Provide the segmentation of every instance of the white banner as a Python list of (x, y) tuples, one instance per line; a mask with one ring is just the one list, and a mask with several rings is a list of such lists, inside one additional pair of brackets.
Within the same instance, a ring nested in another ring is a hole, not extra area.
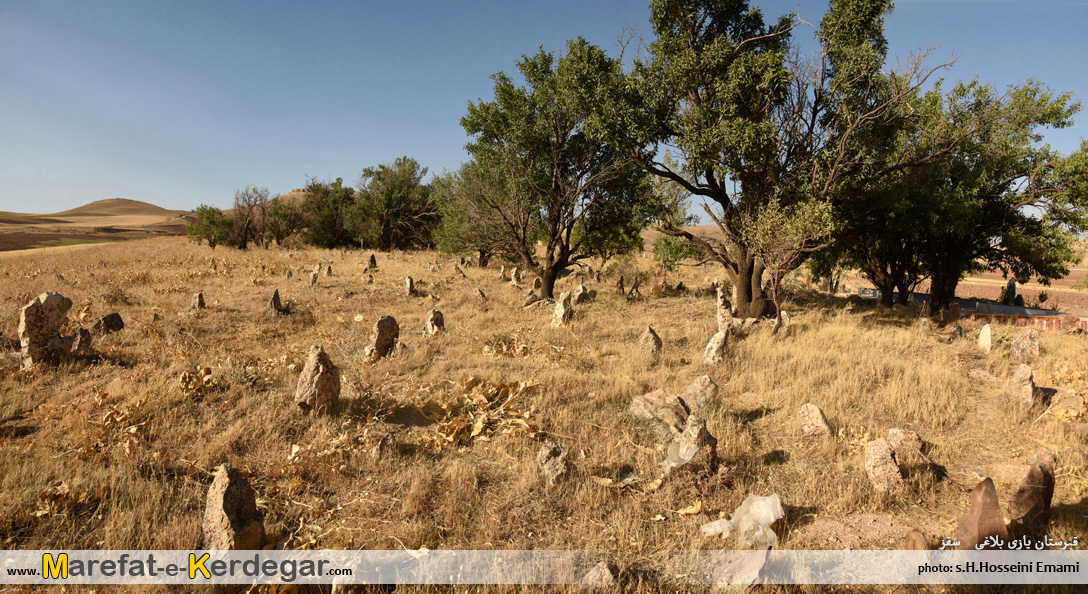
[[(615, 565), (606, 551), (333, 551), (4, 551), (0, 552), (0, 585), (17, 584), (290, 584), (578, 584), (599, 562)], [(652, 572), (662, 584), (1022, 584), (1088, 584), (1088, 551), (782, 551), (688, 551), (671, 553), (626, 569)]]

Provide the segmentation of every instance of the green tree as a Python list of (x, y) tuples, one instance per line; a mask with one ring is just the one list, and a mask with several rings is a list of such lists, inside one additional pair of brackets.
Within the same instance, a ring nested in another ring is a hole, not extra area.
[(225, 240), (232, 229), (232, 221), (218, 208), (202, 204), (192, 212), (195, 220), (189, 222), (186, 226), (186, 233), (189, 239), (198, 244), (206, 240), (212, 249)]
[(282, 245), (287, 238), (302, 231), (306, 226), (306, 217), (300, 205), (282, 197), (277, 197), (271, 201), (267, 211), (267, 222), (266, 235), (275, 241), (277, 245)]
[(432, 196), (432, 188), (422, 181), (427, 172), (417, 161), (406, 156), (396, 158), (394, 163), (364, 169), (357, 184), (358, 192), (356, 199), (357, 211), (353, 219), (356, 238), (363, 246), (373, 246), (383, 250), (400, 249), (416, 246), (429, 246), (433, 244), (431, 234), (438, 221), (438, 208)]
[(305, 234), (305, 239), (307, 243), (324, 248), (359, 247), (359, 242), (348, 223), (355, 211), (355, 201), (354, 190), (350, 187), (344, 187), (342, 178), (338, 178), (333, 182), (321, 182), (311, 178), (307, 185), (307, 194), (302, 207), (308, 220), (308, 227)]
[[(704, 199), (705, 210), (720, 232), (716, 237), (697, 235), (678, 226), (662, 225), (662, 232), (691, 240), (704, 248), (708, 258), (721, 264), (736, 293), (736, 306), (744, 316), (761, 316), (769, 310), (761, 281), (765, 268), (747, 242), (740, 222), (776, 199), (783, 208), (806, 202), (832, 201), (842, 181), (863, 165), (874, 142), (883, 142), (877, 131), (888, 118), (898, 116), (895, 107), (928, 77), (920, 58), (910, 59), (901, 73), (881, 74), (887, 46), (883, 34), (883, 15), (890, 7), (890, 0), (833, 0), (817, 34), (822, 50), (810, 59), (790, 49), (790, 35), (797, 24), (792, 15), (783, 16), (773, 25), (765, 24), (761, 12), (743, 1), (683, 0), (653, 0), (650, 19), (657, 38), (650, 46), (650, 55), (611, 83), (587, 87), (600, 106), (590, 128), (612, 141), (649, 172), (680, 184), (689, 192)], [(661, 158), (662, 147), (674, 147), (683, 157), (683, 167), (669, 168)], [(822, 245), (818, 242), (802, 248), (807, 255)]]
[[(503, 72), (494, 75), (494, 101), (471, 102), (461, 124), (473, 139), (466, 147), (478, 164), (509, 173), (517, 195), (502, 201), (483, 200), (481, 207), (493, 211), (512, 247), (525, 268), (542, 279), (541, 296), (552, 297), (556, 279), (567, 268), (583, 260), (611, 251), (633, 248), (630, 230), (644, 228), (657, 214), (645, 173), (608, 144), (585, 133), (586, 118), (597, 99), (585, 91), (596, 80), (615, 76), (620, 65), (606, 56), (602, 50), (580, 38), (568, 42), (566, 54), (558, 58), (542, 49), (532, 57), (526, 56), (516, 63), (527, 85), (518, 88)], [(537, 251), (535, 240), (538, 236), (545, 245), (541, 254)]]
[[(518, 179), (504, 163), (494, 161), (482, 163), (474, 160), (462, 165), (458, 171), (440, 176), (434, 183), (436, 199), (440, 214), (440, 222), (435, 231), (436, 245), (441, 252), (460, 255), (474, 253), (480, 266), (486, 266), (492, 256), (498, 255), (508, 259), (520, 258), (517, 246), (517, 238), (522, 237), (535, 244), (535, 238), (530, 227), (531, 214), (527, 206), (528, 190), (518, 187)], [(520, 232), (515, 234), (509, 231), (508, 222)]]
[(268, 217), (269, 197), (269, 190), (265, 188), (259, 188), (255, 186), (247, 186), (234, 192), (234, 204), (230, 217), (232, 221), (231, 231), (228, 235), (228, 242), (234, 247), (240, 249), (247, 249), (249, 242), (255, 242), (264, 244)]

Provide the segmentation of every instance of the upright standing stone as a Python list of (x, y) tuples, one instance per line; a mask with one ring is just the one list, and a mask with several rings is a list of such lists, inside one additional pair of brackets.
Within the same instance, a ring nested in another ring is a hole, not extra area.
[(779, 315), (776, 319), (772, 327), (772, 334), (785, 334), (787, 333), (791, 323), (791, 319), (787, 312), (783, 311), (779, 311)]
[(700, 411), (705, 410), (707, 406), (714, 402), (717, 397), (719, 389), (717, 385), (709, 375), (702, 375), (694, 380), (686, 389), (682, 397), (683, 401), (688, 405), (691, 410)]
[(1035, 526), (1045, 523), (1048, 518), (1055, 488), (1054, 465), (1054, 460), (1050, 451), (1045, 448), (1028, 459), (1030, 469), (1018, 487), (1012, 498), (1012, 502), (1009, 510), (1011, 518), (1030, 526)]
[(432, 336), (444, 331), (444, 320), (443, 315), (438, 309), (432, 309), (428, 315), (424, 327), (424, 334), (428, 336)]
[(997, 536), (1003, 541), (1008, 539), (1007, 528), (992, 479), (986, 478), (970, 493), (970, 506), (968, 510), (959, 520), (959, 529), (956, 539), (960, 544), (960, 549), (973, 551), (991, 536)]
[(333, 276), (331, 265), (332, 264), (327, 264), (324, 270), (325, 277), (329, 277)]
[(881, 438), (870, 442), (865, 448), (864, 459), (865, 471), (873, 486), (877, 491), (891, 493), (897, 492), (905, 485), (899, 467), (895, 452), (886, 439)]
[(649, 354), (651, 358), (655, 359), (659, 357), (662, 349), (662, 341), (652, 327), (648, 325), (642, 334), (639, 341), (640, 349)]
[(483, 293), (481, 289), (477, 287), (475, 291), (475, 295), (476, 299), (480, 302), (486, 303), (488, 300), (487, 296)]
[(1006, 394), (1016, 402), (1024, 406), (1031, 407), (1035, 402), (1035, 387), (1033, 377), (1033, 372), (1030, 366), (1021, 363), (1007, 385)]
[(268, 304), (267, 311), (272, 314), (281, 314), (286, 313), (284, 308), (282, 305), (279, 293), (277, 288), (274, 292)]
[(47, 292), (41, 294), (21, 309), (19, 326), (18, 330), (23, 359), (22, 365), (25, 370), (39, 363), (53, 363), (70, 346), (75, 337), (60, 337), (60, 330), (67, 321), (67, 313), (72, 305), (71, 300), (55, 292)]
[(731, 328), (733, 324), (733, 319), (730, 302), (726, 296), (725, 288), (723, 284), (717, 283), (716, 290), (717, 322), (719, 331)]
[(405, 280), (405, 285), (406, 295), (410, 297), (414, 295), (416, 291), (413, 278), (408, 275)]
[(229, 464), (223, 464), (217, 468), (212, 484), (208, 490), (202, 528), (205, 550), (262, 550), (264, 536), (263, 517), (257, 508), (254, 491), (236, 468)]
[(1039, 331), (1033, 328), (1024, 331), (1014, 340), (1011, 346), (1012, 355), (1015, 360), (1022, 363), (1030, 363), (1039, 357)]
[(594, 281), (598, 283), (601, 281), (601, 277), (600, 272), (598, 269), (594, 274)]
[(311, 347), (306, 365), (300, 375), (296, 389), (295, 402), (303, 412), (327, 412), (338, 400), (341, 389), (340, 374), (338, 369), (320, 346), (316, 345)]
[(533, 282), (532, 289), (534, 291), (539, 291), (542, 287), (542, 279), (538, 276), (536, 277), (535, 277)]
[(564, 326), (573, 318), (572, 297), (570, 291), (564, 291), (561, 294), (553, 314), (553, 326)]
[(949, 318), (948, 323), (952, 323), (956, 322), (960, 319), (961, 311), (961, 305), (957, 302), (952, 302), (949, 307)]
[(624, 276), (620, 275), (616, 282), (615, 287), (617, 294), (621, 295), (621, 296), (625, 295)]
[(499, 280), (503, 281), (507, 280), (506, 269), (505, 265), (501, 265), (500, 267), (499, 276)]
[(205, 309), (205, 303), (204, 298), (202, 292), (198, 292), (194, 293), (191, 300), (191, 309)]
[(661, 268), (655, 275), (653, 283), (651, 287), (651, 294), (659, 294), (663, 293), (665, 288), (666, 272), (664, 268)]
[(368, 270), (375, 270), (377, 269), (377, 265), (375, 256), (372, 252), (369, 257), (368, 266)]
[(309, 281), (309, 285), (312, 287), (316, 285), (319, 277), (319, 271), (314, 271), (310, 273)]
[(1009, 279), (1006, 286), (1004, 305), (1012, 306), (1015, 305), (1016, 293), (1016, 283), (1014, 279)]
[(812, 403), (806, 403), (800, 408), (799, 414), (803, 436), (808, 436), (831, 435), (831, 429), (822, 410), (816, 405)]
[(364, 355), (367, 359), (374, 360), (387, 356), (395, 350), (399, 337), (399, 326), (396, 321), (392, 316), (382, 316), (375, 325), (371, 333), (368, 346), (364, 350)]
[(723, 329), (716, 333), (711, 339), (704, 350), (703, 359), (704, 364), (711, 365), (717, 365), (725, 360), (729, 329)]
[(521, 281), (519, 268), (515, 266), (512, 270), (510, 274), (510, 283), (514, 285), (519, 285), (520, 281)]
[(990, 352), (992, 347), (991, 328), (990, 324), (985, 324), (982, 329), (979, 336), (978, 345), (981, 350), (986, 353)]

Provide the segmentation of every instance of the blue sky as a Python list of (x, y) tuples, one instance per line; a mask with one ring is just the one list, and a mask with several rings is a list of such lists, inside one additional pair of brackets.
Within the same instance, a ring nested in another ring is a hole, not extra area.
[[(187, 210), (201, 203), (230, 207), (234, 190), (247, 185), (264, 186), (276, 195), (304, 185), (308, 176), (354, 183), (362, 169), (408, 154), (436, 173), (464, 162), (466, 137), (459, 123), (469, 101), (492, 98), (491, 73), (516, 71), (515, 60), (541, 46), (550, 51), (562, 50), (566, 40), (581, 35), (612, 53), (624, 24), (637, 27), (649, 41), (648, 2), (599, 2), (592, 0), (540, 2), (101, 2), (0, 1), (0, 210), (53, 213), (99, 199), (121, 197)], [(1088, 0), (899, 0), (885, 24), (892, 54), (900, 56), (934, 44), (933, 64), (959, 55), (957, 65), (939, 75), (950, 81), (978, 77), (1001, 88), (1033, 78), (1088, 102)], [(816, 25), (827, 2), (755, 2), (769, 19), (793, 10)], [(1053, 147), (1072, 152), (1088, 134), (1088, 113), (1082, 113), (1075, 127), (1046, 135)], [(810, 39), (813, 30), (801, 28), (796, 35)]]

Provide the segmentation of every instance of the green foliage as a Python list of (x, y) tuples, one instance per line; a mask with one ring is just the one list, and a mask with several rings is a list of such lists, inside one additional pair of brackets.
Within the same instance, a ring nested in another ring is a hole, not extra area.
[(286, 239), (302, 231), (306, 226), (306, 219), (305, 214), (300, 206), (286, 199), (276, 198), (271, 201), (267, 211), (266, 237), (275, 241), (277, 245), (282, 245)]
[(433, 245), (432, 232), (438, 221), (438, 209), (432, 196), (432, 188), (422, 181), (428, 170), (414, 159), (402, 155), (392, 163), (364, 169), (359, 180), (356, 207), (351, 216), (352, 226), (356, 241), (364, 247), (375, 247), (382, 250), (399, 249)]
[(768, 272), (771, 297), (777, 312), (781, 304), (781, 284), (786, 275), (800, 266), (809, 253), (824, 246), (834, 230), (833, 210), (828, 202), (812, 201), (783, 206), (775, 197), (755, 214), (742, 217), (742, 227), (746, 243)]
[(323, 248), (358, 247), (359, 243), (351, 226), (359, 224), (360, 215), (354, 200), (354, 189), (344, 186), (342, 178), (338, 178), (333, 182), (319, 182), (312, 178), (307, 185), (308, 192), (302, 207), (308, 216), (308, 228), (305, 234), (306, 243)]
[(697, 259), (705, 254), (704, 248), (685, 238), (666, 235), (657, 236), (653, 244), (653, 260), (670, 272), (675, 272), (680, 262), (689, 259)]
[[(543, 50), (516, 63), (527, 84), (519, 88), (503, 73), (494, 74), (494, 101), (471, 103), (461, 123), (473, 140), (466, 146), (478, 166), (498, 176), (496, 185), (510, 184), (511, 194), (503, 198), (490, 191), (465, 193), (487, 216), (504, 238), (503, 246), (518, 253), (525, 267), (543, 279), (542, 295), (550, 296), (558, 274), (581, 259), (630, 250), (636, 246), (635, 231), (641, 231), (657, 214), (644, 172), (619, 154), (611, 145), (587, 134), (587, 118), (598, 99), (588, 90), (619, 73), (619, 64), (605, 55), (603, 51), (580, 38), (567, 43), (567, 54), (558, 58)], [(535, 237), (546, 243), (542, 255), (536, 250)]]
[[(476, 254), (483, 266), (493, 254), (508, 259), (518, 257), (517, 238), (524, 237), (526, 242), (534, 246), (540, 229), (532, 224), (525, 202), (529, 192), (523, 187), (519, 187), (517, 176), (501, 160), (491, 159), (482, 161), (474, 160), (464, 164), (457, 172), (445, 173), (433, 182), (434, 192), (440, 215), (440, 221), (434, 233), (434, 239), (439, 250), (445, 253), (460, 255)], [(519, 227), (523, 222), (526, 226), (524, 230)]]
[(218, 208), (202, 204), (192, 212), (196, 220), (187, 224), (186, 233), (190, 240), (199, 244), (206, 240), (212, 249), (225, 240), (231, 231), (233, 222)]

